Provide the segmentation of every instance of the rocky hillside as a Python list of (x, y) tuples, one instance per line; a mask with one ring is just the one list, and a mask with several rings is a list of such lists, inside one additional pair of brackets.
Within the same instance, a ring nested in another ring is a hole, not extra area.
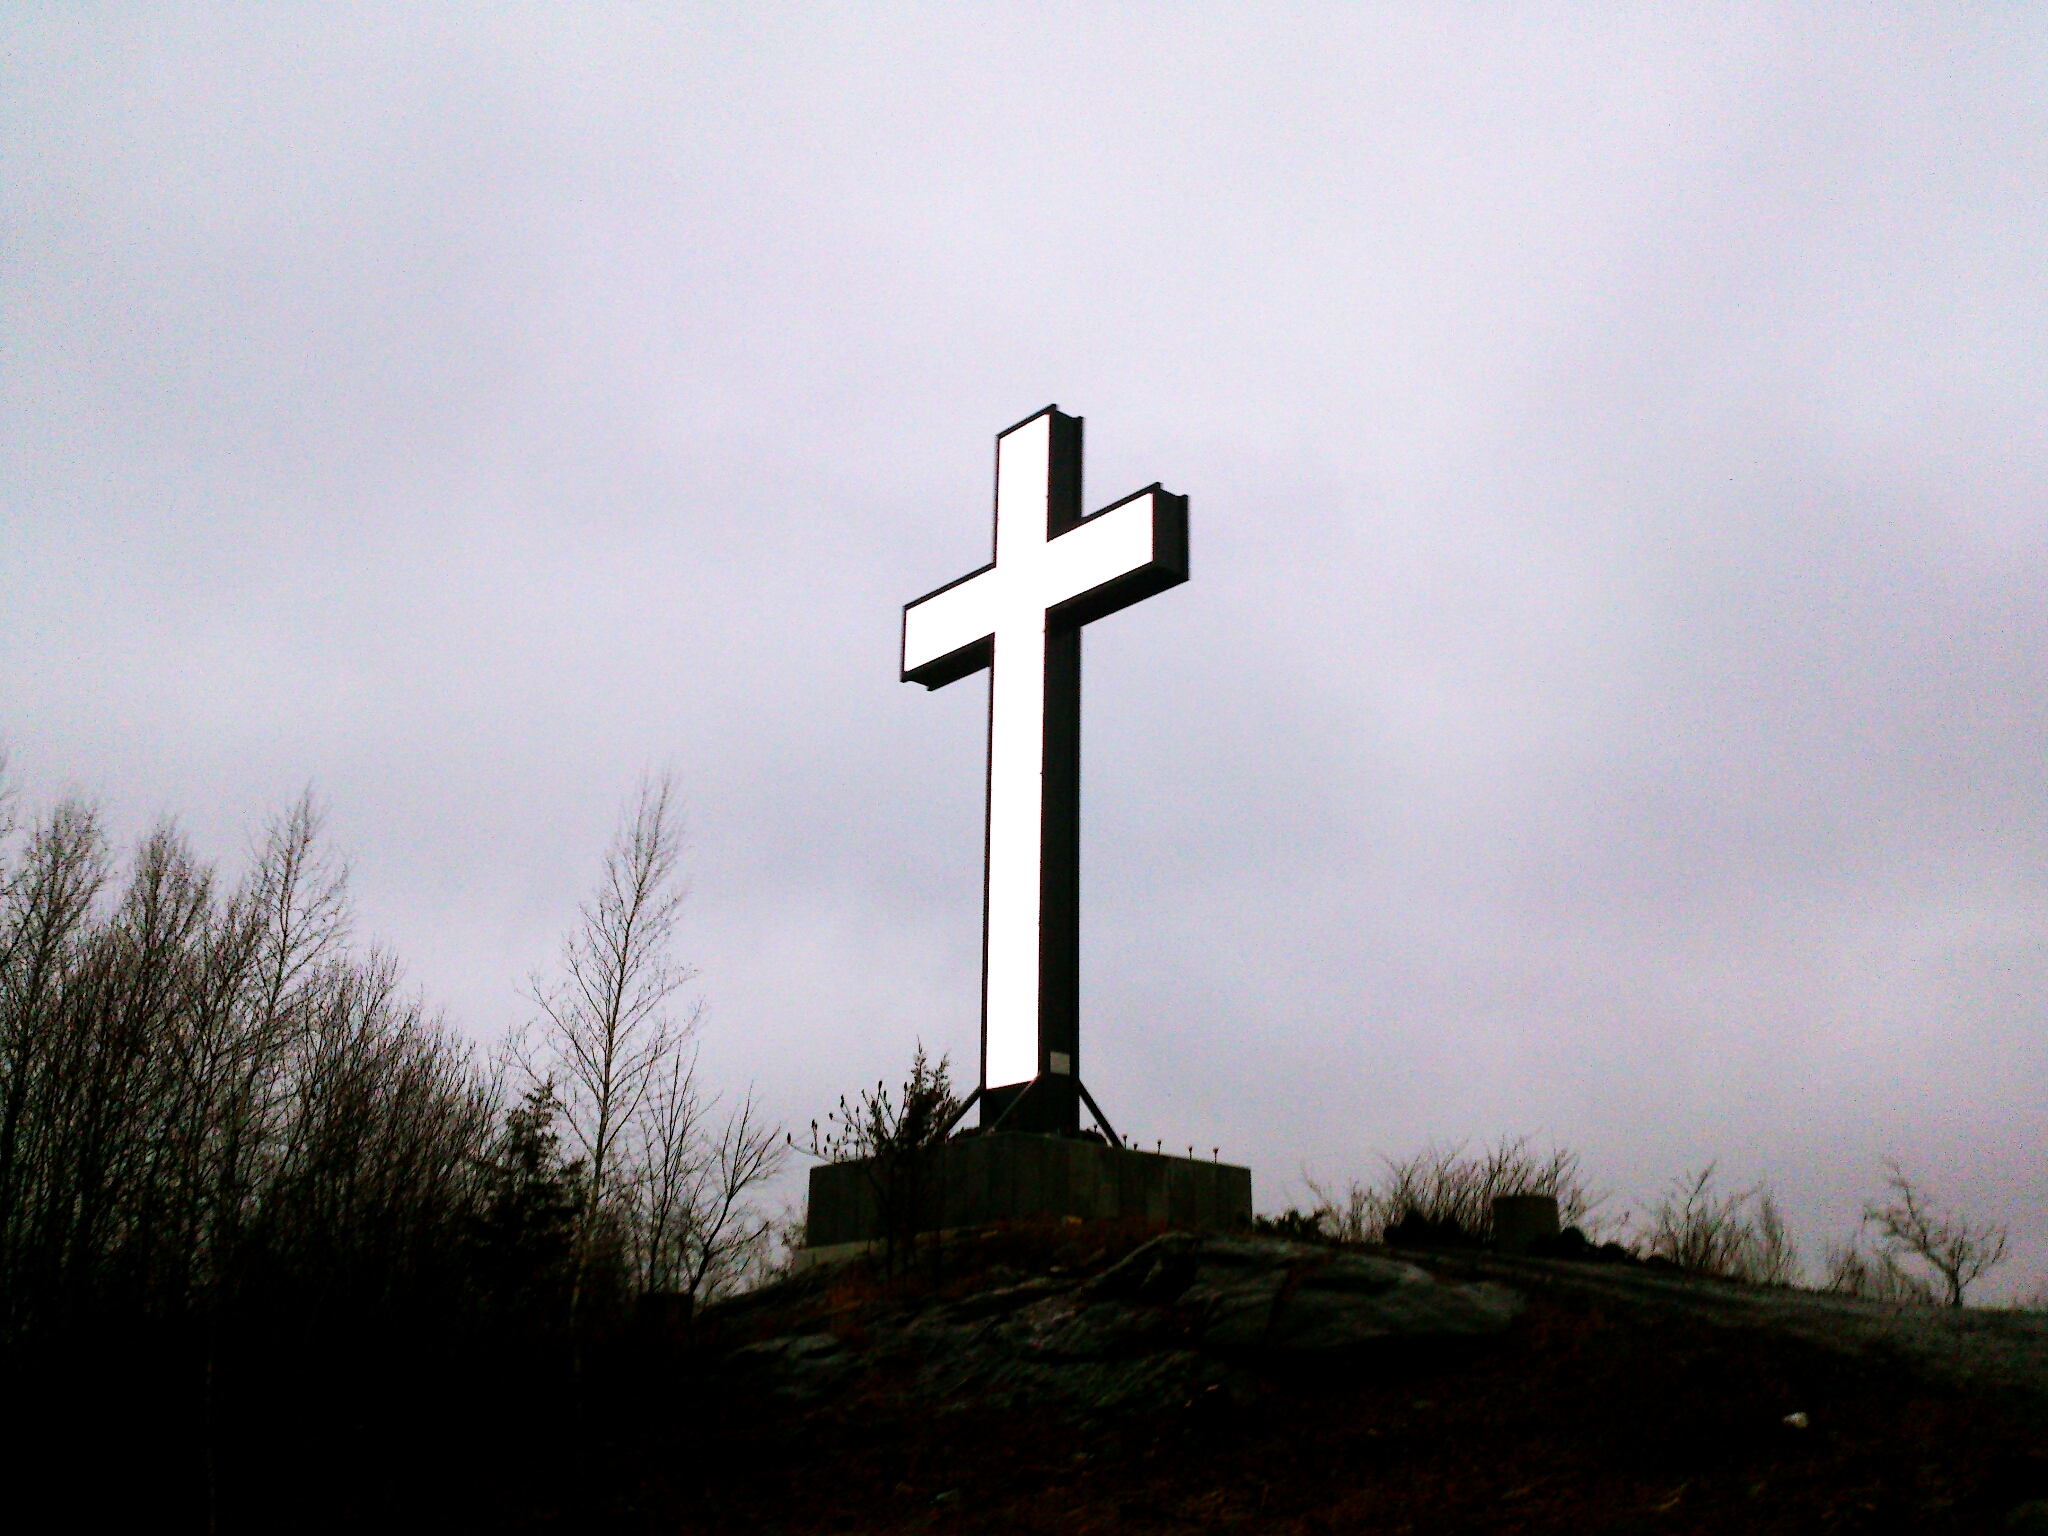
[(920, 1530), (1953, 1530), (2047, 1528), (2048, 1316), (1899, 1308), (1607, 1265), (1379, 1250), (1344, 1252), (1262, 1238), (1168, 1234), (1132, 1246), (1133, 1234), (1075, 1229), (957, 1241), (893, 1282), (870, 1269), (803, 1276), (712, 1316), (722, 1372), (794, 1451), (776, 1486), (703, 1517), (803, 1529)]

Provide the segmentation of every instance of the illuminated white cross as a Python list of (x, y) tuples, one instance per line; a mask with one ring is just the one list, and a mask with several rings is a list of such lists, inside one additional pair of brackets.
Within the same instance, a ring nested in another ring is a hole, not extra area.
[(1080, 625), (1187, 580), (1187, 501), (1155, 485), (1088, 517), (1081, 517), (1082, 420), (1049, 407), (997, 436), (994, 562), (905, 606), (901, 678), (936, 688), (985, 667), (991, 667), (984, 945), (982, 1075), (984, 1125), (1016, 1101), (995, 1091), (1043, 1079), (1033, 1110), (1009, 1121), (1018, 1128), (1071, 1129), (1078, 1123), (1078, 980)]

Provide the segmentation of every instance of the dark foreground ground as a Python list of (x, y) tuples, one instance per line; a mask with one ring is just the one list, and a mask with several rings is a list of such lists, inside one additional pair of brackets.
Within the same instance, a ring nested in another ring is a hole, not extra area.
[[(1051, 1272), (1064, 1284), (1113, 1264), (1142, 1234), (1066, 1231), (1019, 1234), (945, 1257), (946, 1270), (892, 1281), (859, 1269), (812, 1277), (705, 1319), (692, 1338), (620, 1337), (585, 1360), (579, 1388), (541, 1367), (488, 1379), (444, 1405), (363, 1395), (345, 1412), (242, 1424), (215, 1472), (218, 1529), (836, 1532), (1535, 1532), (2008, 1531), (2015, 1509), (2048, 1495), (2048, 1383), (2034, 1378), (2037, 1319), (1989, 1319), (1967, 1338), (1926, 1313), (1899, 1326), (1880, 1310), (1553, 1263), (1425, 1258), (1441, 1275), (1511, 1284), (1525, 1304), (1506, 1332), (1481, 1340), (1413, 1344), (1249, 1369), (1165, 1401), (1106, 1413), (1072, 1401), (1005, 1406), (965, 1390), (936, 1403), (910, 1390), (921, 1362), (900, 1350), (875, 1352), (830, 1389), (791, 1397), (788, 1380), (732, 1363), (733, 1350), (767, 1337), (829, 1334), (855, 1348), (940, 1298), (964, 1306), (992, 1287)], [(155, 1503), (155, 1529), (194, 1526), (191, 1466), (154, 1469), (156, 1499), (122, 1495), (131, 1516)], [(111, 1510), (124, 1471), (118, 1461), (70, 1488), (58, 1526), (76, 1528)]]

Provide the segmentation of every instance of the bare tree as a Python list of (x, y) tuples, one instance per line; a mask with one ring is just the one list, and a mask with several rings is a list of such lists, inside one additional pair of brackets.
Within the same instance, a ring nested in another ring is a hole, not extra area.
[(350, 926), (347, 865), (322, 842), (325, 818), (309, 787), (287, 811), (272, 820), (251, 874), (235, 902), (244, 942), (236, 956), (239, 1005), (214, 1043), (221, 1054), (212, 1064), (222, 1147), (218, 1165), (217, 1219), (224, 1228), (223, 1250), (230, 1252), (262, 1172), (255, 1165), (275, 1132), (275, 1121), (289, 1092), (295, 1048), (310, 1022), (311, 1002), (321, 988), (323, 966), (345, 946)]
[(685, 893), (677, 877), (683, 829), (670, 774), (643, 779), (634, 805), (623, 816), (605, 858), (596, 894), (579, 908), (580, 922), (562, 941), (560, 980), (548, 986), (536, 975), (529, 994), (541, 1012), (543, 1045), (561, 1093), (566, 1122), (586, 1164), (576, 1235), (568, 1317), (574, 1326), (602, 1219), (620, 1195), (628, 1132), (699, 1019), (696, 1009), (679, 1021), (669, 1011), (673, 997), (696, 973), (673, 958), (671, 947)]
[(704, 1101), (696, 1084), (694, 1053), (677, 1052), (643, 1107), (633, 1145), (637, 1266), (642, 1290), (688, 1296), (691, 1310), (757, 1273), (776, 1224), (752, 1205), (753, 1192), (780, 1172), (786, 1150), (781, 1126), (765, 1123), (750, 1090), (714, 1136), (705, 1124), (717, 1100)]
[(765, 1122), (750, 1091), (728, 1117), (716, 1141), (709, 1146), (691, 1190), (681, 1229), (681, 1287), (695, 1302), (711, 1299), (731, 1286), (756, 1262), (774, 1229), (775, 1221), (752, 1207), (748, 1196), (780, 1171), (787, 1150), (783, 1127)]
[(60, 1067), (69, 975), (86, 944), (92, 906), (110, 876), (110, 862), (97, 814), (91, 807), (67, 800), (41, 819), (31, 835), (22, 868), (8, 881), (4, 910), (0, 910), (0, 1261), (12, 1305), (20, 1307), (22, 1273), (34, 1244), (30, 1197), (36, 1181), (38, 1103), (64, 1088)]
[(1877, 1228), (1880, 1238), (1893, 1255), (1916, 1257), (1935, 1271), (1945, 1289), (1945, 1302), (1952, 1307), (1963, 1307), (1966, 1287), (2004, 1260), (2008, 1238), (2007, 1228), (1995, 1223), (1973, 1223), (1962, 1217), (1935, 1213), (1926, 1207), (1923, 1196), (1914, 1188), (1895, 1159), (1886, 1159), (1888, 1185), (1896, 1198), (1891, 1204), (1865, 1206), (1864, 1219)]
[(327, 816), (308, 787), (284, 814), (271, 821), (248, 893), (248, 902), (261, 919), (257, 1003), (264, 1022), (275, 1022), (284, 1012), (293, 992), (323, 960), (346, 942), (351, 922), (347, 891), (348, 865), (322, 841)]

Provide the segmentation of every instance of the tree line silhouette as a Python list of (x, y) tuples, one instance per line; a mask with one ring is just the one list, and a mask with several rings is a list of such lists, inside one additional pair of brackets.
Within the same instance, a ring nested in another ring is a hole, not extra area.
[(539, 1379), (577, 1357), (578, 1340), (628, 1325), (636, 1296), (667, 1292), (695, 1299), (735, 1284), (762, 1257), (770, 1226), (751, 1204), (783, 1138), (748, 1098), (719, 1125), (695, 1082), (691, 1014), (677, 1022), (667, 1004), (688, 973), (670, 958), (680, 832), (665, 779), (644, 786), (605, 868), (641, 880), (620, 909), (606, 883), (564, 948), (587, 967), (554, 989), (535, 979), (543, 1026), (531, 1048), (487, 1058), (426, 1007), (388, 951), (352, 940), (345, 867), (326, 844), (310, 793), (272, 821), (239, 878), (222, 877), (168, 824), (146, 835), (120, 871), (95, 808), (67, 799), (22, 826), (0, 815), (0, 1348), (17, 1389), (32, 1384), (105, 1430), (152, 1403), (160, 1417), (144, 1437), (216, 1518), (223, 1451), (263, 1441), (262, 1423), (326, 1421), (342, 1402), (404, 1418), (407, 1384)]

